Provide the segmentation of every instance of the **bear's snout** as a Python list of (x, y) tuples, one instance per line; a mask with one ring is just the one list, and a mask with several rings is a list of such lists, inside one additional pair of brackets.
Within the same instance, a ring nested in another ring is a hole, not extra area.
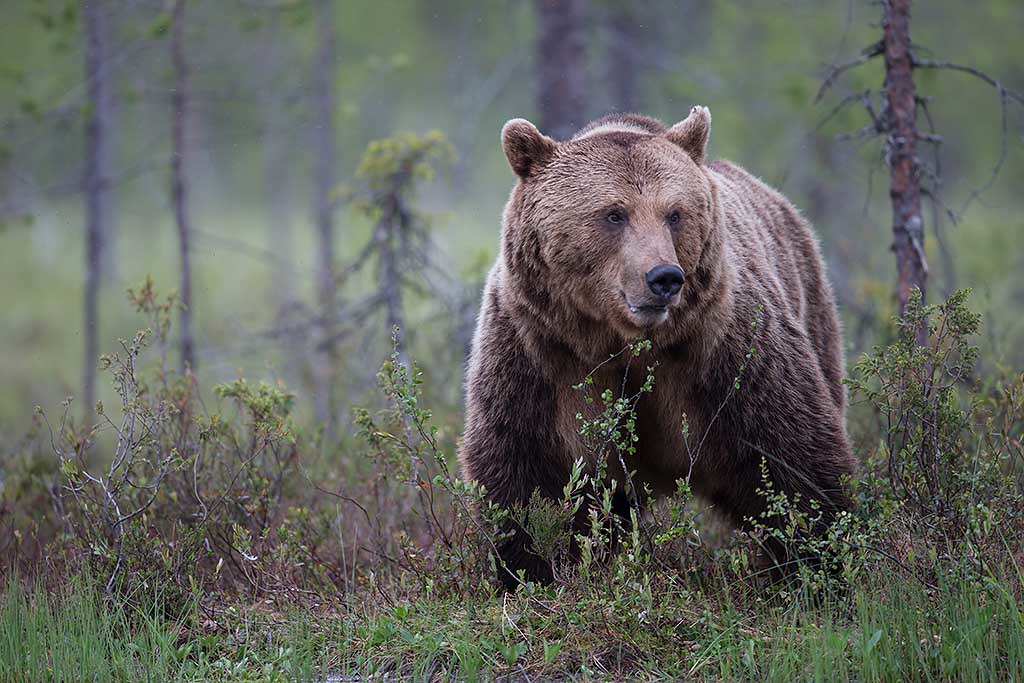
[(677, 294), (682, 287), (684, 280), (684, 271), (677, 265), (661, 264), (653, 268), (646, 273), (645, 278), (649, 290), (658, 298), (667, 301)]

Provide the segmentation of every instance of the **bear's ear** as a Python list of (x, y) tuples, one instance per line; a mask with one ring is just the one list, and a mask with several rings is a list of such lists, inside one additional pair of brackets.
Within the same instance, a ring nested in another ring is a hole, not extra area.
[(534, 174), (548, 162), (555, 152), (557, 145), (555, 141), (544, 135), (530, 122), (524, 119), (512, 119), (505, 124), (501, 133), (501, 138), (504, 151), (509, 163), (516, 174), (524, 180)]
[(699, 165), (704, 165), (706, 158), (706, 150), (710, 132), (711, 122), (710, 110), (703, 106), (694, 106), (686, 119), (672, 126), (666, 134), (667, 139), (682, 148)]

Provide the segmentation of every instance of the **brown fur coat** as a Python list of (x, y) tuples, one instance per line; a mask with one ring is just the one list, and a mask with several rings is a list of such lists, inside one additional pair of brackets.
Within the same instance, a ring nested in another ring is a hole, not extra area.
[[(504, 211), (501, 250), (486, 285), (467, 375), (466, 428), (459, 454), (463, 475), (484, 485), (491, 499), (506, 506), (526, 503), (536, 488), (542, 495), (558, 498), (576, 458), (592, 459), (579, 436), (576, 415), (588, 409), (572, 386), (634, 338), (646, 336), (654, 347), (641, 363), (657, 362), (655, 390), (638, 403), (639, 451), (626, 465), (656, 492), (671, 492), (679, 478), (690, 476), (693, 490), (740, 525), (762, 511), (760, 462), (766, 461), (772, 484), (786, 492), (822, 502), (826, 522), (835, 511), (850, 507), (841, 479), (854, 470), (844, 425), (843, 346), (834, 300), (811, 228), (789, 201), (735, 164), (705, 160), (711, 118), (707, 108), (695, 107), (688, 118), (669, 129), (644, 116), (617, 116), (595, 121), (567, 142), (554, 142), (525, 120), (511, 120), (501, 132), (505, 152), (519, 179)], [(521, 528), (500, 550), (510, 569), (525, 569), (529, 579), (550, 579), (550, 567), (533, 553)], [(682, 288), (670, 296), (649, 284), (655, 267), (682, 273)], [(619, 387), (626, 368), (621, 359), (605, 364), (594, 378), (598, 386)], [(634, 369), (626, 383), (633, 391), (644, 377)], [(690, 428), (687, 440), (680, 431), (684, 416)]]

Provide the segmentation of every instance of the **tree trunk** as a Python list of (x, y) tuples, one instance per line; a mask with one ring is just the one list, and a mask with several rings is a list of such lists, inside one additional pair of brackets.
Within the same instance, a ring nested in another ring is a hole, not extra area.
[(172, 176), (172, 202), (179, 240), (179, 250), (181, 267), (180, 300), (182, 307), (180, 318), (181, 368), (183, 372), (196, 370), (192, 324), (193, 303), (190, 249), (191, 227), (188, 212), (188, 189), (186, 176), (187, 130), (189, 104), (188, 71), (184, 49), (184, 18), (185, 0), (176, 0), (173, 7), (171, 45), (174, 86), (172, 98), (173, 110), (173, 122), (171, 170)]
[(539, 99), (540, 127), (547, 134), (559, 139), (568, 139), (584, 122), (584, 47), (582, 29), (583, 3), (579, 0), (536, 0), (539, 23), (537, 54), (539, 77)]
[(269, 244), (276, 257), (273, 275), (273, 294), (278, 314), (295, 303), (293, 276), (290, 266), (292, 262), (292, 234), (290, 217), (291, 179), (293, 175), (291, 150), (293, 143), (292, 126), (287, 113), (285, 101), (287, 97), (282, 77), (288, 68), (283, 49), (282, 27), (276, 16), (272, 16), (261, 38), (265, 44), (259, 69), (267, 85), (260, 94), (259, 104), (262, 115), (261, 149), (263, 153), (263, 189), (267, 212)]
[(105, 240), (111, 229), (111, 159), (110, 126), (113, 104), (110, 82), (105, 72), (107, 55), (107, 16), (101, 2), (83, 1), (81, 6), (85, 36), (85, 74), (88, 92), (89, 114), (86, 131), (85, 165), (83, 183), (86, 199), (84, 316), (84, 357), (83, 390), (84, 418), (90, 421), (94, 415), (96, 396), (96, 371), (98, 360), (98, 300), (104, 262)]
[(384, 300), (386, 317), (386, 329), (389, 339), (393, 334), (397, 348), (399, 362), (407, 368), (411, 369), (404, 344), (406, 332), (404, 321), (402, 298), (402, 278), (399, 264), (401, 252), (409, 250), (405, 241), (408, 237), (408, 214), (402, 206), (398, 196), (394, 194), (386, 199), (385, 208), (376, 229), (378, 264), (378, 288)]
[[(290, 52), (285, 49), (283, 26), (276, 15), (270, 19), (262, 37), (266, 46), (262, 55), (261, 71), (268, 87), (263, 88), (260, 100), (263, 117), (262, 145), (263, 159), (263, 187), (268, 223), (268, 241), (276, 258), (273, 264), (272, 294), (275, 310), (275, 324), (286, 330), (295, 322), (295, 315), (299, 310), (293, 263), (293, 248), (292, 201), (295, 185), (292, 179), (295, 173), (293, 150), (295, 137), (293, 121), (289, 119), (286, 102), (288, 95), (286, 91)], [(283, 378), (288, 386), (295, 386), (301, 376), (308, 345), (299, 335), (287, 332), (281, 336), (280, 346), (284, 356)]]
[(611, 110), (624, 113), (637, 111), (638, 105), (637, 87), (641, 70), (637, 60), (638, 45), (644, 38), (640, 29), (636, 7), (624, 2), (613, 4), (606, 17), (608, 41), (605, 53), (605, 71)]
[(905, 308), (913, 288), (918, 286), (924, 299), (928, 269), (924, 251), (924, 237), (921, 205), (919, 167), (916, 151), (917, 136), (915, 84), (913, 78), (910, 31), (910, 18), (911, 0), (886, 0), (883, 27), (884, 34), (885, 88), (888, 110), (887, 157), (891, 175), (890, 195), (893, 211), (894, 250), (896, 257), (898, 274), (897, 293), (901, 313)]
[(318, 242), (317, 290), (321, 321), (314, 361), (315, 399), (318, 417), (325, 425), (326, 434), (332, 434), (334, 411), (333, 388), (335, 369), (336, 300), (336, 284), (334, 268), (334, 201), (332, 196), (336, 183), (335, 117), (336, 103), (335, 80), (336, 52), (336, 38), (334, 0), (317, 0), (318, 43), (313, 78), (314, 83), (315, 129), (314, 142), (317, 154), (314, 205)]

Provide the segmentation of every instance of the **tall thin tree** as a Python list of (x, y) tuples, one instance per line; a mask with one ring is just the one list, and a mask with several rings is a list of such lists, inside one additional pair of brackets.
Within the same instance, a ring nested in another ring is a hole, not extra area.
[(317, 286), (320, 322), (314, 361), (315, 401), (318, 417), (324, 424), (328, 434), (332, 434), (334, 405), (333, 394), (337, 305), (334, 234), (334, 213), (335, 203), (333, 195), (337, 180), (336, 127), (335, 117), (336, 103), (336, 36), (334, 0), (318, 0), (316, 6), (317, 46), (313, 77), (313, 89), (315, 128), (313, 137), (317, 158), (314, 186), (314, 210), (318, 244)]
[(605, 16), (605, 27), (607, 35), (607, 45), (605, 51), (605, 73), (611, 109), (620, 112), (632, 112), (638, 110), (638, 87), (642, 71), (637, 58), (640, 46), (645, 38), (642, 34), (639, 16), (640, 8), (627, 2), (614, 2), (608, 9)]
[(171, 56), (174, 79), (172, 98), (173, 118), (171, 172), (171, 197), (178, 235), (181, 272), (179, 293), (181, 306), (179, 325), (181, 361), (182, 372), (196, 369), (193, 330), (193, 307), (191, 261), (190, 251), (192, 230), (188, 209), (188, 187), (187, 168), (189, 101), (189, 74), (185, 51), (185, 0), (175, 0), (172, 12), (171, 41)]
[(264, 37), (265, 46), (261, 53), (261, 76), (274, 85), (263, 89), (260, 98), (260, 106), (263, 116), (262, 148), (264, 169), (263, 178), (271, 247), (278, 259), (273, 276), (274, 295), (279, 312), (294, 303), (292, 275), (288, 267), (292, 263), (291, 244), (292, 239), (289, 206), (292, 169), (290, 152), (294, 141), (286, 110), (286, 101), (289, 96), (284, 76), (288, 73), (281, 23), (275, 14), (267, 23)]
[(383, 309), (385, 328), (388, 335), (395, 335), (399, 362), (408, 369), (411, 365), (406, 352), (409, 328), (406, 324), (403, 301), (410, 291), (426, 292), (440, 297), (447, 275), (431, 257), (435, 249), (430, 238), (430, 219), (415, 208), (414, 197), (418, 184), (449, 164), (453, 156), (452, 148), (442, 135), (436, 132), (422, 137), (409, 133), (371, 142), (355, 174), (367, 184), (356, 204), (375, 224), (371, 239), (359, 252), (347, 272), (354, 275), (372, 263), (376, 264), (376, 289), (359, 309), (350, 309), (350, 315), (345, 322), (352, 327), (359, 326)]
[(287, 108), (294, 98), (296, 85), (305, 85), (303, 78), (298, 84), (293, 79), (292, 54), (284, 37), (288, 34), (278, 13), (272, 13), (265, 25), (258, 73), (264, 84), (258, 101), (262, 114), (263, 192), (269, 229), (268, 238), (274, 255), (272, 279), (272, 297), (276, 312), (277, 324), (284, 333), (280, 337), (284, 359), (281, 371), (286, 384), (293, 387), (300, 379), (305, 363), (308, 345), (301, 335), (294, 333), (294, 326), (304, 324), (299, 320), (304, 317), (296, 290), (297, 285), (293, 260), (293, 233), (292, 198), (296, 187), (293, 181), (296, 138), (303, 128), (295, 126)]
[[(1012, 103), (1024, 106), (1024, 94), (1007, 88), (999, 81), (977, 68), (946, 61), (922, 58), (916, 54), (910, 35), (912, 0), (882, 0), (882, 38), (861, 50), (856, 58), (830, 67), (818, 92), (818, 101), (835, 85), (843, 74), (877, 58), (884, 59), (885, 81), (880, 93), (870, 90), (850, 93), (831, 111), (826, 120), (833, 117), (849, 105), (861, 102), (871, 120), (867, 126), (845, 137), (859, 138), (884, 137), (885, 160), (890, 170), (890, 195), (893, 219), (893, 248), (897, 264), (896, 294), (901, 312), (907, 307), (912, 290), (919, 289), (924, 300), (928, 275), (924, 244), (924, 225), (921, 208), (922, 195), (928, 197), (955, 223), (971, 203), (993, 183), (1000, 171), (1006, 156), (1008, 140), (1007, 107)], [(938, 160), (938, 148), (943, 139), (935, 129), (928, 98), (917, 95), (914, 72), (920, 69), (941, 69), (967, 74), (991, 86), (998, 95), (1002, 119), (1001, 152), (987, 184), (972, 190), (961, 211), (956, 212), (945, 206), (939, 198), (941, 175)], [(934, 145), (936, 161), (930, 165), (917, 154), (919, 141)], [(921, 110), (928, 130), (922, 131), (917, 118)], [(927, 340), (927, 330), (923, 325), (918, 338), (923, 342)], [(876, 112), (876, 100), (880, 94), (882, 110)]]
[(928, 269), (924, 249), (924, 233), (921, 206), (920, 172), (916, 148), (919, 135), (917, 124), (917, 99), (913, 74), (910, 32), (910, 13), (912, 0), (887, 0), (883, 21), (883, 49), (886, 75), (884, 89), (889, 119), (886, 143), (890, 178), (890, 193), (893, 215), (894, 250), (897, 264), (897, 292), (901, 313), (906, 306), (913, 288), (918, 287), (924, 299)]
[(538, 100), (540, 116), (540, 124), (545, 133), (559, 139), (569, 138), (583, 122), (585, 103), (584, 91), (585, 83), (583, 20), (583, 3), (579, 0), (536, 0), (539, 25), (536, 57), (539, 80)]
[(92, 419), (96, 398), (96, 372), (98, 357), (98, 301), (104, 261), (105, 239), (111, 228), (111, 125), (113, 102), (108, 64), (108, 14), (102, 2), (82, 0), (81, 6), (85, 43), (85, 73), (89, 105), (85, 141), (85, 163), (83, 185), (86, 201), (84, 317), (84, 347), (83, 400), (86, 420)]

